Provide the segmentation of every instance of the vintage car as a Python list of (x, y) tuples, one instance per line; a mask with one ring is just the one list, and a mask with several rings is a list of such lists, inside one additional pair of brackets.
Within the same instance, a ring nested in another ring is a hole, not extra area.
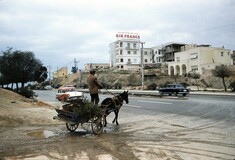
[(53, 89), (52, 86), (48, 85), (43, 88), (46, 90), (52, 90)]
[(184, 96), (187, 96), (185, 95), (189, 94), (189, 89), (185, 87), (183, 87), (185, 86), (179, 83), (174, 83), (176, 84), (168, 84), (165, 88), (161, 88), (160, 87), (159, 92), (161, 96), (165, 94), (169, 95), (173, 95), (178, 96), (176, 95), (180, 94)]
[(60, 87), (58, 90), (58, 91), (56, 95), (56, 99), (58, 99), (60, 101), (66, 101), (64, 102), (71, 100), (71, 99), (82, 98), (84, 97), (84, 93), (79, 91), (77, 91), (75, 87)]

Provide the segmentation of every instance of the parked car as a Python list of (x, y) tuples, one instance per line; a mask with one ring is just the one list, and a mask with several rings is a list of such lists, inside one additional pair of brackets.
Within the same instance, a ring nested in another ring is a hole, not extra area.
[(168, 94), (169, 95), (173, 95), (177, 96), (178, 94), (182, 94), (183, 96), (187, 96), (185, 95), (189, 94), (189, 89), (187, 88), (183, 85), (179, 83), (174, 83), (176, 84), (169, 84), (164, 88), (160, 88), (159, 91), (160, 95)]
[(43, 88), (46, 90), (52, 90), (53, 89), (52, 86), (48, 85)]
[(58, 90), (57, 94), (56, 95), (56, 99), (58, 99), (60, 101), (65, 101), (65, 102), (73, 99), (82, 98), (84, 97), (84, 93), (79, 91), (77, 91), (75, 87), (60, 87)]

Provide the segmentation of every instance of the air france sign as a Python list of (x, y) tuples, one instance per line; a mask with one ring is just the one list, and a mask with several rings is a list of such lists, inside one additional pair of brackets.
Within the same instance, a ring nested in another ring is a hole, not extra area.
[(116, 36), (116, 38), (120, 39), (124, 38), (125, 39), (140, 39), (140, 36), (136, 33), (117, 33)]

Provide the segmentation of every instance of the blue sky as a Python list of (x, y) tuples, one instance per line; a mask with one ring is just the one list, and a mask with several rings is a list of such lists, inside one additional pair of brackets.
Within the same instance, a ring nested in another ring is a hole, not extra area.
[(60, 67), (69, 66), (69, 72), (74, 63), (73, 63), (75, 57), (78, 62), (79, 69), (83, 69), (86, 63), (109, 63), (109, 44), (117, 39), (115, 36), (117, 32), (132, 32), (137, 33), (141, 36), (141, 41), (145, 42), (145, 47), (150, 47), (170, 42), (205, 44), (210, 44), (215, 47), (219, 47), (223, 46), (227, 49), (235, 50), (235, 0), (146, 0), (144, 1), (134, 0), (40, 0), (0, 0), (0, 50), (3, 51), (10, 47), (19, 50), (26, 51), (33, 51), (36, 57), (40, 59), (45, 66), (51, 66), (51, 70), (53, 71)]

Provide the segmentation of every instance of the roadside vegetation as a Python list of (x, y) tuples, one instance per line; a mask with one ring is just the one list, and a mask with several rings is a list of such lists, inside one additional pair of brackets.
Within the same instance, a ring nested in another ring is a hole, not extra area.
[(0, 84), (2, 88), (5, 88), (13, 90), (22, 95), (29, 98), (34, 96), (34, 92), (28, 88), (29, 87), (24, 85), (30, 82), (37, 82), (41, 83), (47, 79), (47, 69), (42, 63), (39, 59), (36, 58), (33, 52), (29, 51), (13, 50), (12, 48), (8, 48), (6, 51), (2, 51), (2, 53), (0, 57)]

